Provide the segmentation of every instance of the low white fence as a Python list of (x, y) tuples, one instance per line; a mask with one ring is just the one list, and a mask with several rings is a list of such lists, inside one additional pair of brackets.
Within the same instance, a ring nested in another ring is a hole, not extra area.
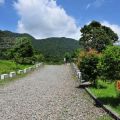
[(80, 83), (84, 82), (84, 80), (82, 80), (82, 75), (79, 69), (75, 63), (71, 63), (72, 69), (74, 73), (74, 74), (78, 79)]
[(9, 79), (7, 78), (12, 78), (16, 77), (17, 74), (21, 75), (19, 74), (25, 74), (30, 72), (34, 70), (39, 68), (39, 67), (43, 66), (43, 63), (39, 63), (37, 64), (36, 64), (31, 67), (26, 68), (23, 70), (18, 70), (17, 72), (13, 72), (15, 71), (8, 73), (10, 74), (1, 74), (0, 76), (0, 80)]

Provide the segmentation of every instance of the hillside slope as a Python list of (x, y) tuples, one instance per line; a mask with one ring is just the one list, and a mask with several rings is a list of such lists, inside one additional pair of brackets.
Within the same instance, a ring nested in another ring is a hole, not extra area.
[(79, 42), (73, 39), (67, 38), (61, 37), (63, 38), (50, 38), (39, 40), (33, 40), (33, 44), (36, 49), (38, 50), (45, 56), (46, 60), (47, 61), (51, 61), (55, 62), (62, 61), (64, 57), (64, 55), (66, 52), (73, 53), (74, 50), (80, 47), (79, 44)]
[[(13, 44), (14, 46), (14, 42), (18, 39), (15, 38), (27, 37), (30, 41), (31, 39), (33, 47), (39, 51), (45, 56), (45, 59), (48, 63), (49, 61), (56, 62), (63, 61), (64, 55), (67, 52), (72, 53), (75, 49), (80, 48), (79, 43), (79, 42), (73, 39), (67, 38), (61, 37), (63, 38), (54, 38), (56, 37), (44, 39), (39, 39), (39, 40), (34, 38), (34, 37), (28, 34), (12, 33), (14, 32), (8, 31), (1, 31), (0, 29), (0, 43), (5, 44), (6, 47), (6, 43), (7, 44), (12, 47)], [(2, 51), (5, 51), (0, 49), (0, 58), (2, 58)], [(9, 41), (10, 42), (5, 42), (5, 41)]]

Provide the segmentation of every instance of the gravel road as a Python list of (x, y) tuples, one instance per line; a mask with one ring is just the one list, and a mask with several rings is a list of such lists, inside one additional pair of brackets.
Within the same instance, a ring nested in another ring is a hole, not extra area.
[(22, 78), (3, 87), (0, 87), (0, 120), (97, 120), (101, 116), (106, 115), (106, 114), (102, 109), (95, 106), (93, 101), (87, 94), (83, 89), (79, 89), (78, 90), (76, 81), (72, 75), (72, 71), (71, 70), (70, 65), (47, 65), (42, 68), (23, 78)]

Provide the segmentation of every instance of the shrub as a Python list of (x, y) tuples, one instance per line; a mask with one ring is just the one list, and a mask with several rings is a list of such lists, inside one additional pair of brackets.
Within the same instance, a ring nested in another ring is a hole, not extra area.
[(44, 61), (44, 56), (41, 54), (35, 54), (34, 57), (35, 61), (38, 62)]
[(14, 61), (18, 64), (25, 64), (23, 65), (27, 64), (25, 65), (30, 65), (35, 63), (34, 57), (28, 57), (22, 58), (24, 57), (17, 57), (17, 55), (14, 59)]
[(19, 39), (18, 39), (16, 43), (10, 51), (9, 56), (9, 57), (15, 61), (16, 63), (23, 64), (32, 64), (33, 60), (34, 52), (34, 50), (31, 44), (31, 42), (28, 38), (24, 37)]
[(81, 63), (83, 58), (85, 57), (86, 53), (86, 52), (82, 50), (83, 51), (80, 51), (77, 58), (77, 62), (76, 63), (79, 68), (80, 68), (80, 63)]
[(101, 72), (100, 72), (102, 76), (104, 76), (105, 79), (112, 80), (120, 80), (120, 47), (118, 46), (109, 46), (106, 48), (107, 49), (103, 51), (103, 55), (100, 57), (100, 61), (99, 62), (98, 67)]
[(82, 52), (82, 54), (80, 60), (79, 66), (80, 70), (82, 73), (82, 79), (84, 79), (86, 81), (91, 81), (94, 85), (95, 87), (97, 84), (97, 80), (96, 80), (98, 75), (98, 71), (97, 66), (99, 59), (99, 55), (95, 50), (91, 50), (88, 52)]
[(64, 56), (66, 58), (66, 62), (71, 62), (71, 54), (68, 52), (66, 52)]

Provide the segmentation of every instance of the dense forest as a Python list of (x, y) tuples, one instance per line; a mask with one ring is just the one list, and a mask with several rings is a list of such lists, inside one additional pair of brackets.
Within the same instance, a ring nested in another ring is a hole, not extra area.
[(79, 44), (79, 42), (73, 39), (67, 38), (61, 37), (63, 38), (51, 38), (39, 40), (33, 40), (33, 44), (37, 50), (38, 50), (45, 56), (45, 60), (49, 62), (51, 61), (56, 62), (63, 61), (64, 56), (67, 52), (68, 53), (72, 55), (74, 51), (75, 50), (80, 47)]

